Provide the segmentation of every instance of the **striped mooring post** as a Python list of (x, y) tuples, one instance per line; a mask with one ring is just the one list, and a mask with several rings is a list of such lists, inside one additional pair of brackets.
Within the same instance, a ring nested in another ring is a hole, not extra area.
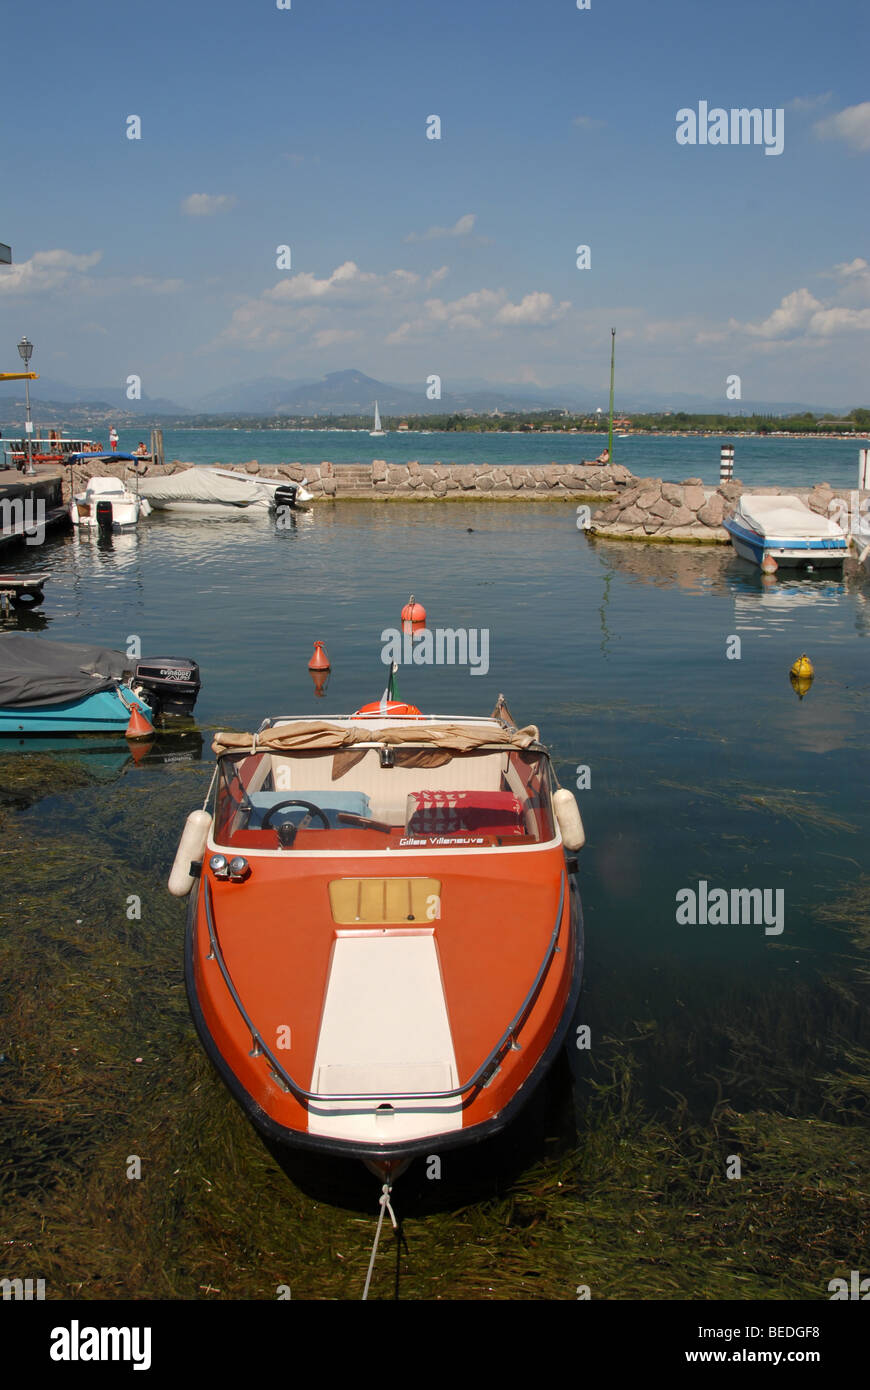
[(720, 484), (731, 481), (733, 477), (734, 446), (730, 445), (722, 445), (720, 452)]
[(870, 449), (864, 448), (859, 450), (859, 480), (858, 484), (859, 490), (863, 490), (870, 489)]

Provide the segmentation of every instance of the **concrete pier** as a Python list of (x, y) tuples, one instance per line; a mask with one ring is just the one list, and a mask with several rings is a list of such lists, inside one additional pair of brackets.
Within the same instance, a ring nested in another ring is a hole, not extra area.
[(0, 471), (0, 548), (25, 541), (33, 531), (34, 523), (45, 529), (68, 524), (69, 517), (64, 495), (64, 479), (62, 469), (40, 468), (32, 477), (11, 469)]

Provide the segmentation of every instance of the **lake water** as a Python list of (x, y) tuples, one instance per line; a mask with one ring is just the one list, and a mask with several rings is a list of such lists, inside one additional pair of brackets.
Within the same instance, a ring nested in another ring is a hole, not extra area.
[[(594, 459), (606, 444), (606, 436), (436, 432), (431, 434), (392, 432), (373, 440), (366, 431), (316, 430), (167, 430), (164, 435), (165, 457), (198, 464), (230, 464), (256, 459), (262, 466), (298, 462), (306, 466), (328, 460), (336, 464), (353, 463), (369, 464), (374, 458), (393, 463), (488, 463), (494, 466), (525, 466), (552, 463), (578, 463), (582, 458)], [(726, 437), (718, 438), (630, 436), (614, 439), (614, 458), (638, 476), (658, 476), (678, 481), (695, 475), (710, 485), (719, 481), (720, 444), (731, 441), (735, 448), (734, 475), (749, 485), (770, 483), (809, 486), (824, 480), (836, 487), (857, 487), (858, 449), (868, 442), (860, 439), (786, 439)], [(132, 452), (140, 440), (133, 430), (121, 432), (120, 449)]]
[[(123, 745), (70, 790), (51, 772), (41, 795), (11, 812), (14, 828), (59, 876), (38, 889), (36, 865), (7, 888), (1, 936), (11, 977), (61, 1000), (69, 1015), (53, 1015), (50, 1047), (29, 1004), (4, 1050), (28, 1055), (18, 1107), (26, 1122), (12, 1145), (26, 1189), (47, 1187), (16, 1236), (31, 1237), (60, 1284), (114, 1271), (116, 1297), (147, 1226), (118, 1208), (115, 1257), (100, 1243), (98, 1207), (115, 1202), (106, 1166), (109, 1154), (150, 1153), (162, 1176), (161, 1196), (138, 1198), (156, 1231), (169, 1191), (184, 1190), (183, 1243), (139, 1270), (149, 1297), (200, 1297), (205, 1285), (257, 1298), (264, 1252), (230, 1272), (218, 1251), (241, 1206), (254, 1224), (280, 1207), (295, 1256), (293, 1282), (302, 1297), (354, 1296), (373, 1229), (374, 1190), (349, 1219), (342, 1181), (314, 1202), (324, 1248), (304, 1245), (312, 1194), (277, 1171), (199, 1056), (180, 986), (184, 910), (163, 888), (185, 813), (200, 804), (211, 774), (210, 729), (255, 727), (266, 714), (345, 713), (382, 694), (381, 632), (395, 626), (410, 592), (427, 607), (429, 626), (488, 630), (490, 670), (478, 676), (456, 666), (402, 668), (400, 694), (426, 710), (488, 715), (501, 691), (518, 723), (538, 723), (564, 786), (591, 779), (577, 794), (589, 837), (580, 862), (588, 951), (582, 1018), (592, 1027), (592, 1054), (573, 1057), (577, 1100), (630, 1057), (634, 1132), (684, 1097), (684, 1122), (705, 1125), (719, 1093), (735, 1113), (827, 1126), (848, 1137), (862, 1108), (851, 1092), (834, 1104), (819, 1077), (851, 1075), (867, 1052), (866, 967), (830, 909), (848, 898), (867, 904), (870, 585), (863, 577), (765, 579), (726, 549), (598, 543), (577, 532), (571, 506), (463, 504), (317, 507), (283, 532), (272, 521), (194, 522), (152, 516), (136, 536), (51, 538), (39, 552), (19, 551), (20, 568), (50, 568), (44, 607), (27, 625), (51, 637), (122, 647), (136, 633), (144, 652), (195, 657), (203, 670), (197, 718), (206, 746), (167, 741), (171, 761), (133, 767)], [(526, 1250), (523, 1274), (481, 1263), (479, 1240), (498, 1258), (504, 1228), (483, 1202), (457, 1242), (420, 1197), (411, 1245), (428, 1270), (408, 1277), (417, 1297), (522, 1297), (533, 1277), (556, 1298), (583, 1237), (560, 1226), (555, 1176), (541, 1206), (550, 1244)], [(675, 895), (704, 881), (713, 887), (783, 891), (783, 931), (767, 934), (763, 925), (679, 925)], [(734, 1239), (714, 1297), (817, 1296), (798, 1239), (763, 1276)], [(838, 479), (856, 453), (853, 443), (747, 441), (737, 453)], [(630, 440), (623, 456), (643, 453), (646, 472), (697, 473), (715, 441)], [(295, 436), (291, 447), (260, 434), (231, 455), (203, 442), (204, 457), (243, 458), (338, 456), (345, 436)], [(646, 1296), (627, 1234), (599, 1269), (601, 1296)], [(580, 441), (501, 439), (489, 443), (494, 461), (542, 450), (550, 458), (569, 457)], [(478, 438), (404, 441), (402, 456), (468, 457)], [(660, 1256), (675, 1282), (658, 1296), (695, 1297), (678, 1241)], [(325, 642), (333, 667), (325, 699), (316, 699), (307, 665), (315, 639)], [(807, 651), (817, 677), (803, 700), (791, 688), (788, 668)], [(235, 1193), (207, 1217), (200, 1212), (218, 1168)], [(34, 1129), (33, 1092), (57, 1104), (56, 1125)], [(462, 1159), (452, 1159), (451, 1209), (468, 1205)], [(142, 896), (142, 928), (125, 920), (127, 894)], [(708, 1198), (687, 1188), (674, 1210), (701, 1207)], [(556, 1173), (544, 1143), (529, 1162)], [(192, 1133), (193, 1116), (214, 1124), (207, 1141)], [(139, 1108), (154, 1121), (147, 1135), (137, 1128)], [(79, 1193), (74, 1215), (56, 1194)], [(451, 1287), (437, 1291), (448, 1258)], [(92, 1032), (102, 1016), (109, 1043)]]

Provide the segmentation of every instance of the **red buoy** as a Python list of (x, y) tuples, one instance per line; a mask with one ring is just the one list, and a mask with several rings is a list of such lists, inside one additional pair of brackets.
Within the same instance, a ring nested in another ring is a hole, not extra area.
[(155, 732), (154, 727), (137, 707), (133, 706), (130, 711), (130, 718), (124, 736), (129, 740), (153, 739)]
[(420, 604), (415, 602), (413, 593), (408, 602), (402, 610), (401, 615), (401, 619), (402, 623), (421, 624), (425, 624), (426, 620), (426, 612), (424, 607)]
[(315, 641), (313, 653), (308, 665), (309, 671), (327, 671), (331, 669), (329, 658), (321, 641)]
[(314, 685), (316, 697), (324, 697), (326, 693), (330, 675), (330, 670), (319, 670), (310, 671)]

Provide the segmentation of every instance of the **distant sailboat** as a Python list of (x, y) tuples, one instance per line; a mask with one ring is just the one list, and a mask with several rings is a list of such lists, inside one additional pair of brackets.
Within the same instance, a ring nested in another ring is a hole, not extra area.
[(370, 437), (378, 437), (382, 436), (386, 433), (382, 428), (378, 405), (378, 401), (375, 401), (374, 420), (374, 429), (370, 433)]

